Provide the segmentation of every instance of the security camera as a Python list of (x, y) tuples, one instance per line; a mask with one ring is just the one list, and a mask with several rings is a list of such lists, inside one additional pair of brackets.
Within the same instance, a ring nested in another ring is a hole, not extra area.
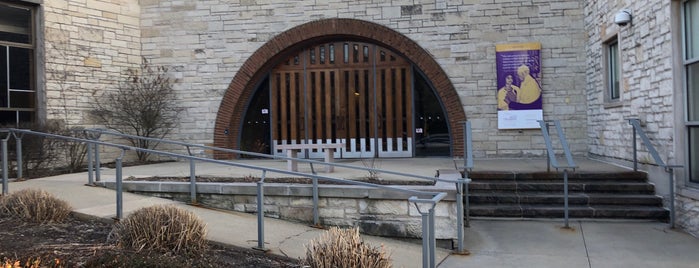
[(624, 9), (615, 14), (614, 21), (617, 25), (621, 26), (625, 26), (630, 23), (631, 23), (632, 18), (631, 11), (627, 9)]

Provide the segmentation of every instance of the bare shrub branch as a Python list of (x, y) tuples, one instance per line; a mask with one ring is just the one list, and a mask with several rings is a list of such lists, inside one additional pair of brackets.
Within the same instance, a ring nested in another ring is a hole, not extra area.
[(24, 189), (5, 196), (0, 199), (0, 215), (19, 218), (28, 221), (42, 224), (56, 222), (63, 222), (71, 212), (71, 208), (68, 203), (55, 197), (46, 191), (34, 189)]
[(190, 211), (170, 205), (166, 206), (160, 205), (139, 209), (115, 225), (112, 234), (114, 238), (121, 247), (133, 249), (137, 251), (146, 250), (157, 250), (175, 253), (186, 253), (193, 252), (206, 246), (206, 230), (203, 221)]
[(313, 268), (355, 268), (366, 267), (385, 268), (392, 267), (390, 256), (383, 247), (377, 248), (371, 246), (363, 242), (360, 236), (358, 228), (346, 229), (341, 229), (337, 227), (332, 228), (310, 243), (306, 248), (306, 257), (303, 264)]
[[(168, 75), (169, 69), (164, 66), (153, 66), (144, 58), (139, 69), (127, 69), (127, 80), (121, 83), (117, 91), (108, 91), (100, 95), (96, 94), (91, 113), (92, 117), (109, 129), (125, 134), (154, 138), (163, 138), (167, 135), (177, 126), (179, 113), (181, 109), (176, 106), (177, 97), (173, 89), (173, 79)], [(128, 139), (132, 146), (149, 149), (154, 149), (159, 143), (145, 140)], [(146, 152), (137, 152), (138, 161), (145, 162), (150, 154)]]

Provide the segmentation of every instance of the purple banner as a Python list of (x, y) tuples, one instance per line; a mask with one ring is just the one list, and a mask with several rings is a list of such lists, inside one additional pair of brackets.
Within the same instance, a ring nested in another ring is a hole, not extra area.
[(541, 77), (540, 52), (541, 47), (540, 43), (524, 43), (522, 44), (512, 44), (496, 45), (497, 84), (497, 95), (498, 125), (500, 129), (539, 128), (538, 120), (543, 120)]

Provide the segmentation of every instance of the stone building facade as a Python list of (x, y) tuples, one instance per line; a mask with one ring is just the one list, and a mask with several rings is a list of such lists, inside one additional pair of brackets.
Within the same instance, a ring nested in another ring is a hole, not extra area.
[[(632, 157), (631, 130), (626, 118), (640, 118), (665, 162), (686, 166), (677, 171), (679, 222), (685, 228), (699, 236), (699, 191), (690, 174), (689, 140), (685, 114), (687, 93), (685, 69), (693, 63), (683, 55), (685, 28), (682, 14), (698, 1), (560, 0), (447, 1), (443, 0), (419, 1), (338, 0), (320, 1), (227, 0), (195, 1), (139, 0), (27, 0), (0, 2), (0, 4), (32, 11), (34, 65), (35, 117), (40, 121), (57, 120), (71, 126), (98, 126), (86, 116), (95, 95), (107, 90), (114, 90), (125, 77), (125, 69), (138, 67), (143, 57), (158, 65), (171, 66), (178, 98), (177, 105), (183, 109), (178, 127), (168, 138), (231, 148), (240, 148), (244, 117), (257, 89), (269, 78), (275, 67), (299, 51), (322, 42), (361, 42), (384, 47), (408, 61), (434, 91), (445, 113), (451, 145), (449, 156), (463, 156), (463, 119), (472, 122), (474, 154), (481, 158), (514, 157), (544, 157), (545, 146), (539, 129), (501, 130), (497, 127), (495, 44), (541, 42), (541, 81), (544, 119), (560, 119), (573, 153), (579, 156), (590, 156), (629, 165)], [(618, 50), (618, 83), (609, 85), (610, 48)], [(645, 165), (656, 185), (666, 185), (667, 174), (655, 165)], [(614, 24), (614, 16), (622, 9), (630, 10), (632, 22), (624, 27)], [(642, 148), (641, 159), (650, 160)], [(618, 89), (618, 96), (610, 91), (612, 87)], [(668, 191), (660, 186), (661, 195)]]
[[(699, 4), (695, 1), (585, 1), (585, 31), (588, 36), (586, 47), (586, 92), (588, 111), (587, 127), (589, 155), (628, 166), (633, 158), (632, 129), (627, 120), (631, 118), (638, 118), (665, 164), (684, 166), (675, 170), (677, 223), (695, 236), (699, 235), (699, 192), (696, 179), (696, 157), (693, 151), (691, 113), (693, 105), (692, 95), (697, 86), (691, 82), (699, 75), (691, 68), (696, 59), (690, 56), (692, 47), (696, 47), (697, 30), (696, 14)], [(639, 160), (649, 174), (659, 193), (669, 200), (669, 175), (663, 168), (656, 166), (646, 148), (639, 144)], [(608, 80), (610, 55), (608, 50), (616, 45), (619, 52), (619, 97), (615, 99), (610, 98)], [(614, 23), (616, 14), (625, 9), (631, 13), (632, 22), (622, 26)]]

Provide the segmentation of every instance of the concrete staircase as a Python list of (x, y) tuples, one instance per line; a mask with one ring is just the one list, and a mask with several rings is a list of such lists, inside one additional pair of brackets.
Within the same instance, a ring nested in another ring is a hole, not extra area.
[[(564, 214), (563, 179), (562, 173), (507, 173), (487, 172), (481, 173), (475, 172), (470, 174), (472, 182), (469, 187), (470, 215), (485, 217), (534, 218), (562, 218)], [(648, 183), (646, 174), (639, 172), (623, 172), (619, 173), (569, 173), (569, 214), (571, 218), (637, 219), (647, 219), (665, 221), (669, 218), (669, 211), (662, 206), (662, 198), (655, 195), (654, 185)]]

